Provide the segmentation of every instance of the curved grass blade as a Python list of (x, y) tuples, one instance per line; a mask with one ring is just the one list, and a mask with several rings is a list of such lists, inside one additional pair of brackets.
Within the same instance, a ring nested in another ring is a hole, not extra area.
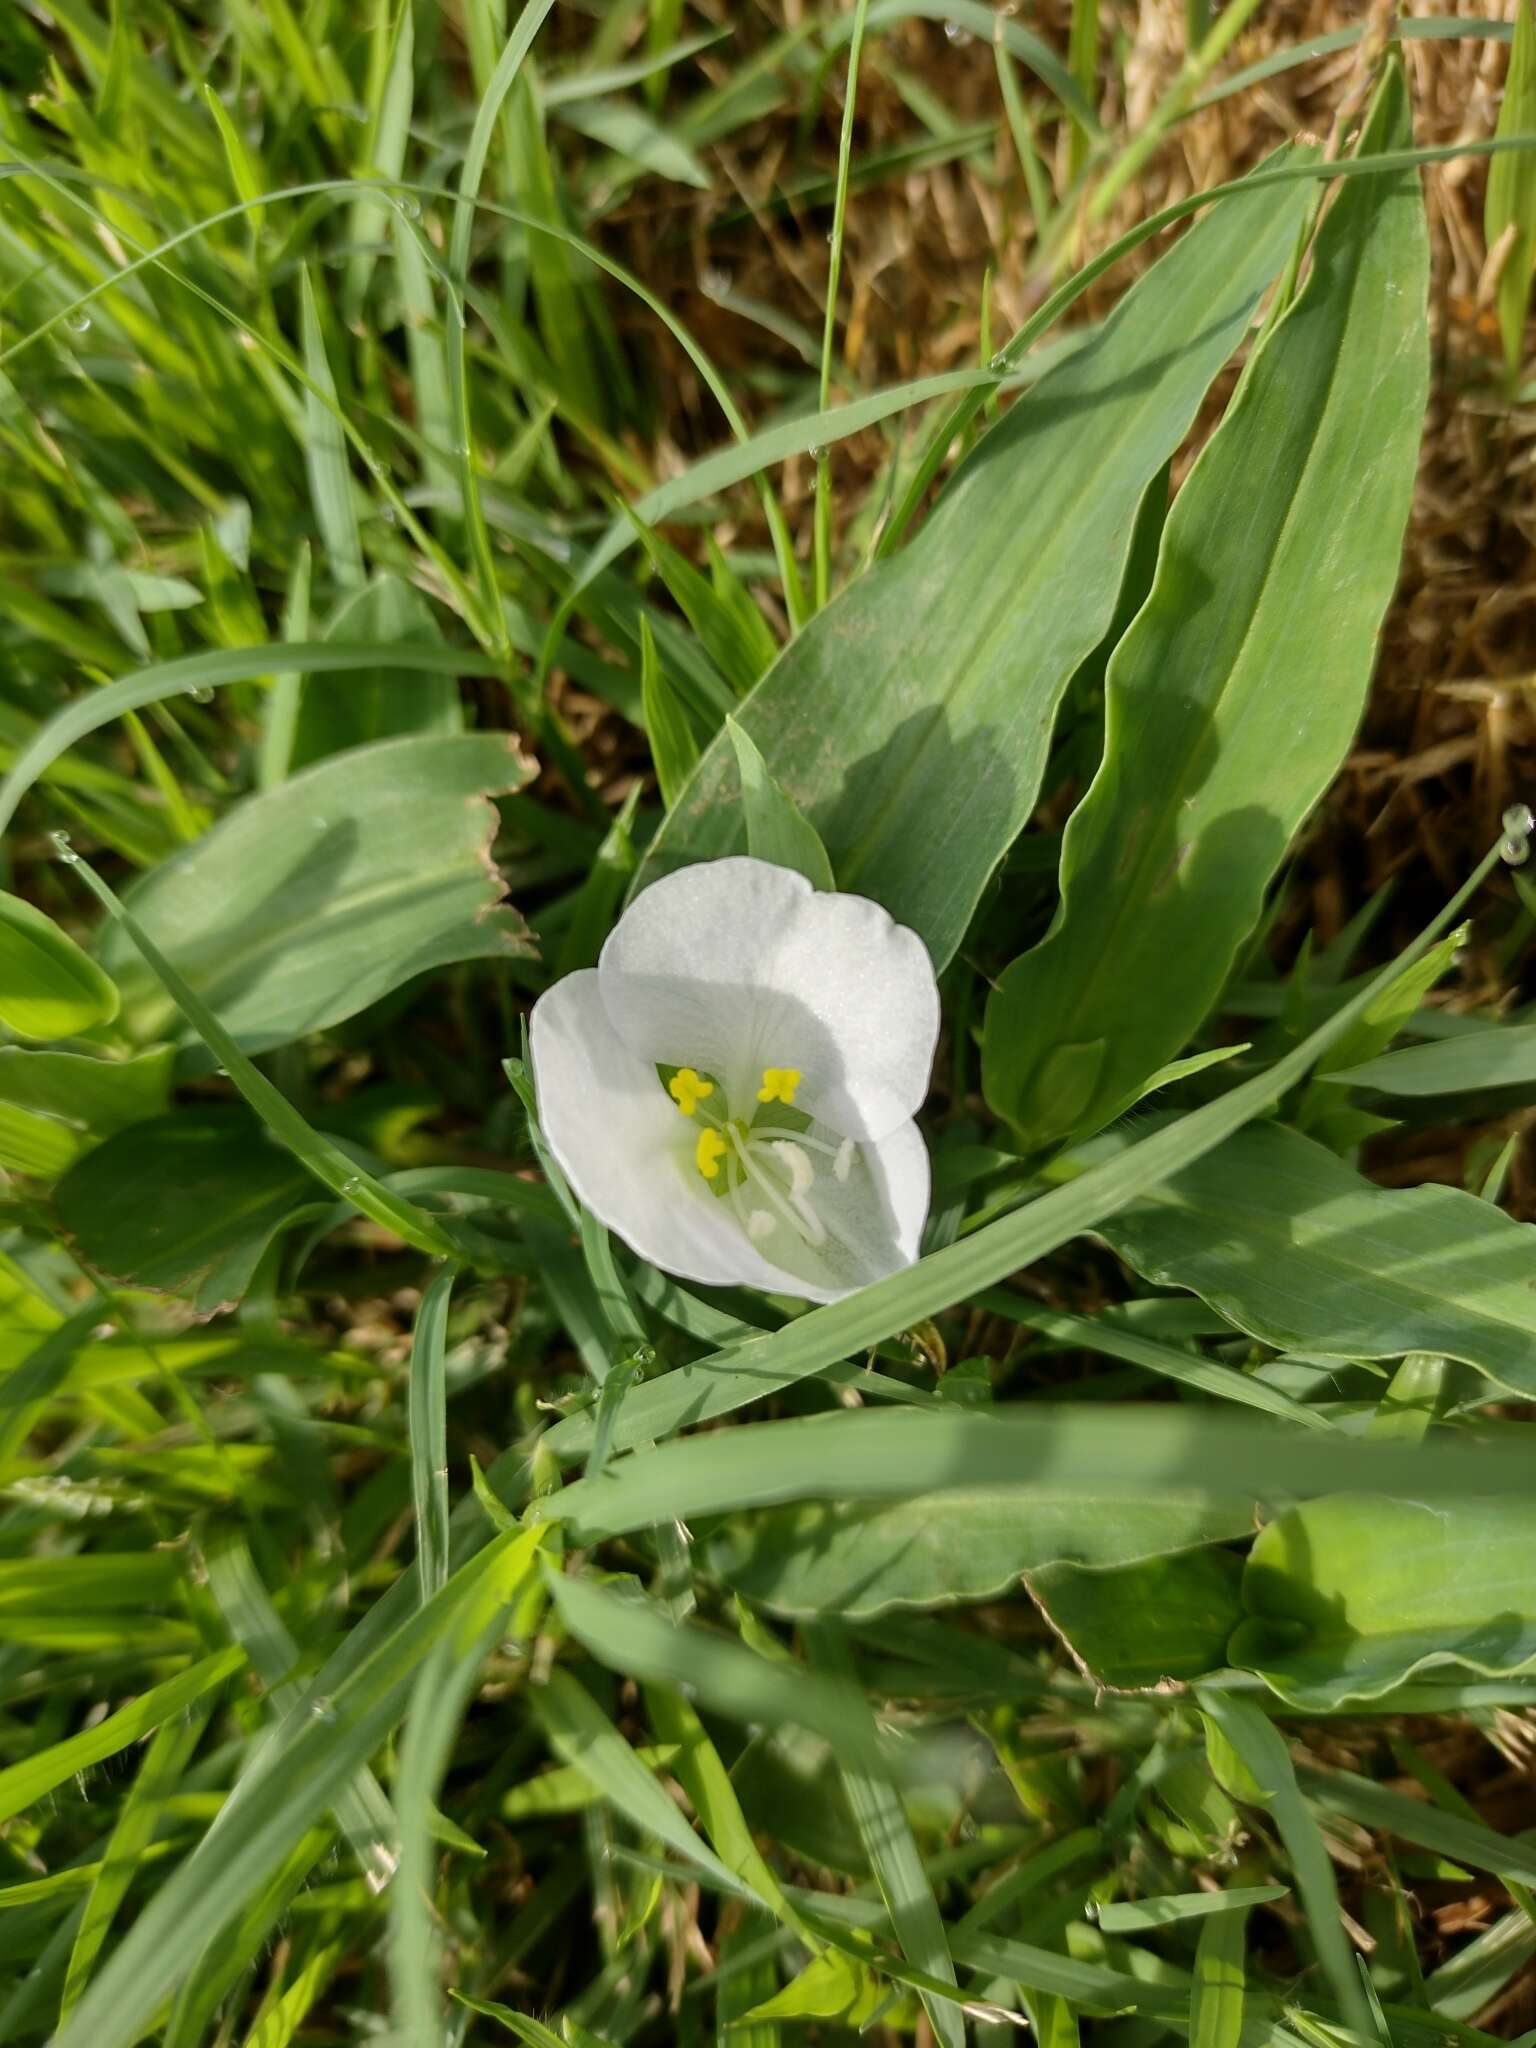
[[(189, 696), (233, 682), (252, 680), (280, 672), (319, 673), (376, 673), (380, 661), (378, 644), (318, 641), (211, 650), (150, 666), (70, 702), (43, 726), (21, 750), (0, 787), (0, 833), (8, 829), (19, 802), (47, 769), (75, 742), (126, 713), (183, 695)], [(391, 667), (436, 674), (496, 676), (502, 672), (497, 661), (469, 650), (408, 642), (391, 651)]]

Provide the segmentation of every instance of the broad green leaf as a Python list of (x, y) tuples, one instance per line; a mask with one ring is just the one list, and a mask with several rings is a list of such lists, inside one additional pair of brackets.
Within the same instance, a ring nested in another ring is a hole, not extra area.
[(116, 1280), (187, 1296), (205, 1316), (234, 1306), (242, 1298), (268, 1245), (299, 1211), (327, 1199), (303, 1165), (266, 1135), (244, 1108), (221, 1105), (188, 1106), (119, 1133), (75, 1163), (54, 1191), (60, 1222), (86, 1265)]
[(837, 1949), (827, 1949), (810, 1961), (791, 1982), (738, 2017), (740, 2025), (787, 2019), (829, 2018), (841, 2021), (845, 2027), (862, 2029), (885, 2003), (885, 1992), (866, 1966)]
[(122, 1060), (76, 1053), (0, 1047), (0, 1101), (54, 1119), (99, 1139), (123, 1129), (158, 1115), (165, 1109), (172, 1078), (174, 1052), (167, 1046)]
[[(917, 538), (897, 557), (862, 577), (808, 624), (740, 708), (740, 724), (824, 841), (840, 886), (871, 896), (920, 933), (941, 967), (952, 954), (991, 872), (1034, 809), (1056, 706), (1071, 676), (1099, 642), (1114, 610), (1144, 490), (1185, 434), (1210, 382), (1247, 329), (1262, 294), (1286, 258), (1302, 213), (1296, 194), (1283, 185), (1228, 199), (1174, 246), (1126, 295), (1094, 340), (1022, 395), (968, 458)], [(734, 749), (720, 735), (659, 834), (642, 880), (674, 865), (731, 851), (742, 841)]]
[(0, 1023), (19, 1036), (39, 1041), (72, 1037), (113, 1019), (119, 1008), (119, 992), (110, 977), (43, 912), (17, 896), (0, 891)]
[(724, 724), (735, 753), (748, 851), (754, 858), (796, 870), (819, 889), (830, 890), (835, 886), (830, 863), (819, 836), (770, 770), (758, 749), (735, 718), (728, 716)]
[(463, 718), (457, 685), (453, 677), (391, 666), (390, 653), (400, 645), (441, 647), (444, 639), (429, 606), (417, 591), (393, 574), (382, 574), (342, 604), (327, 630), (327, 638), (349, 643), (377, 641), (380, 645), (380, 664), (374, 673), (339, 690), (323, 682), (303, 686), (289, 761), (290, 772), (358, 746), (413, 733), (454, 733), (463, 729)]
[(1440, 1185), (1384, 1190), (1353, 1171), (1326, 1148), (1278, 1124), (1253, 1125), (1166, 1181), (1101, 1231), (1135, 1270), (1158, 1285), (1190, 1288), (1242, 1329), (1279, 1348), (1339, 1358), (1390, 1358), (1421, 1350), (1459, 1359), (1515, 1391), (1536, 1392), (1536, 1231), (1467, 1193)]
[(703, 1540), (711, 1569), (743, 1596), (784, 1614), (864, 1619), (894, 1607), (928, 1607), (985, 1599), (1010, 1589), (1024, 1573), (1058, 1561), (1106, 1566), (1242, 1535), (1252, 1527), (1246, 1510), (1200, 1497), (1068, 1496), (1032, 1488), (923, 1495), (894, 1502), (809, 1502), (752, 1516), (733, 1515)]
[(1536, 1080), (1536, 1026), (1520, 1025), (1459, 1032), (1452, 1037), (1383, 1054), (1319, 1078), (1337, 1084), (1371, 1089), (1393, 1096), (1426, 1097), (1501, 1088), (1529, 1088)]
[[(1417, 174), (1350, 179), (1324, 219), (1308, 280), (1253, 360), (1231, 408), (1174, 501), (1164, 532), (1152, 594), (1108, 664), (1105, 757), (1090, 791), (1067, 824), (1062, 857), (1062, 910), (1047, 937), (1006, 972), (988, 1005), (983, 1065), (987, 1097), (1032, 1150), (1105, 1124), (1139, 1095), (1147, 1076), (1179, 1052), (1215, 1002), (1297, 827), (1330, 781), (1361, 713), (1382, 614), (1395, 586), (1427, 391), (1427, 237)], [(1392, 69), (1361, 141), (1362, 156), (1412, 141), (1401, 73)]]
[[(233, 808), (203, 839), (166, 861), (127, 892), (124, 905), (247, 1052), (279, 1044), (347, 1018), (417, 974), (460, 960), (527, 950), (524, 926), (499, 900), (503, 888), (488, 855), (498, 822), (492, 797), (520, 786), (532, 770), (504, 735), (446, 734), (385, 741), (326, 760)], [(123, 931), (113, 924), (103, 934), (99, 953), (124, 990), (125, 1023), (140, 1039), (165, 1035), (176, 1008)]]
[(1492, 1676), (1526, 1670), (1536, 1661), (1536, 1509), (1519, 1501), (1431, 1505), (1350, 1493), (1301, 1504), (1263, 1529), (1248, 1557), (1241, 1589), (1247, 1616), (1229, 1646), (1232, 1663), (1259, 1671), (1287, 1700), (1315, 1711), (1333, 1712), (1348, 1702), (1378, 1698), (1417, 1673), (1445, 1664)]
[[(1496, 305), (1505, 361), (1506, 381), (1512, 392), (1518, 382), (1523, 360), (1524, 332), (1536, 259), (1536, 153), (1525, 147), (1494, 157), (1490, 165), (1486, 190), (1484, 221), (1486, 242), (1491, 251), (1504, 242), (1503, 261), (1498, 276)], [(1527, 137), (1536, 132), (1536, 17), (1530, 0), (1516, 0), (1513, 43), (1496, 133), (1499, 138)]]
[(1191, 1550), (1173, 1556), (1148, 1558), (1125, 1566), (1087, 1567), (1069, 1563), (1049, 1564), (1026, 1575), (1029, 1590), (1078, 1663), (1099, 1685), (1116, 1690), (1142, 1690), (1198, 1678), (1227, 1665), (1227, 1640), (1243, 1616), (1239, 1590), (1242, 1560), (1220, 1548)]

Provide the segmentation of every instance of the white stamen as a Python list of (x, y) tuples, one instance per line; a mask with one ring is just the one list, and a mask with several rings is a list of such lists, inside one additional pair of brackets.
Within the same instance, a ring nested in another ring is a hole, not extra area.
[(763, 1208), (750, 1211), (746, 1219), (746, 1231), (750, 1240), (758, 1242), (770, 1235), (777, 1226), (775, 1217)]
[(787, 1198), (757, 1161), (735, 1125), (727, 1127), (744, 1171), (772, 1208), (814, 1247), (825, 1242), (826, 1233), (824, 1226), (802, 1197)]
[(790, 1140), (775, 1140), (770, 1142), (772, 1151), (789, 1176), (791, 1199), (803, 1196), (814, 1183), (814, 1169), (808, 1155), (800, 1145)]
[(855, 1142), (850, 1138), (845, 1138), (837, 1150), (833, 1167), (834, 1176), (839, 1183), (845, 1183), (849, 1176), (855, 1150)]

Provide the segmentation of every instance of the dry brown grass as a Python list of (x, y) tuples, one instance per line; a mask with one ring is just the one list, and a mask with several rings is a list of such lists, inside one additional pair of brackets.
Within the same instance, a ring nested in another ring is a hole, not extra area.
[[(1313, 825), (1303, 867), (1308, 893), (1299, 910), (1327, 938), (1372, 890), (1393, 878), (1404, 928), (1453, 885), (1495, 834), (1505, 804), (1536, 789), (1536, 515), (1529, 484), (1536, 453), (1536, 408), (1507, 405), (1497, 391), (1488, 255), (1482, 232), (1484, 161), (1467, 157), (1425, 174), (1433, 241), (1433, 392), (1400, 590), (1385, 626), (1377, 685), (1357, 749)], [(994, 336), (1007, 334), (1039, 299), (1033, 220), (1007, 127), (984, 157), (911, 172), (857, 190), (850, 203), (841, 302), (846, 344), (840, 369), (850, 385), (875, 386), (975, 361), (981, 348), (983, 280), (990, 271)], [(717, 152), (725, 175), (714, 192), (663, 207), (639, 206), (620, 224), (634, 266), (665, 287), (740, 390), (763, 392), (765, 369), (804, 370), (794, 346), (719, 302), (711, 284), (819, 333), (827, 275), (826, 209), (777, 211), (768, 197), (797, 171), (834, 164), (841, 71), (835, 67), (807, 133), (794, 99)], [(1326, 137), (1361, 84), (1355, 51), (1313, 60), (1212, 105), (1180, 124), (1109, 215), (1075, 245), (1086, 255), (1157, 207), (1238, 174), (1298, 132)], [(902, 86), (918, 79), (961, 124), (999, 120), (999, 96), (991, 49), (915, 19), (867, 48), (859, 98), (855, 164), (913, 132)], [(1420, 141), (1438, 143), (1489, 135), (1496, 120), (1508, 46), (1473, 38), (1405, 44)], [(1132, 132), (1146, 121), (1185, 59), (1181, 0), (1109, 7), (1100, 100), (1104, 120)], [(1228, 70), (1369, 16), (1370, 8), (1327, 0), (1271, 0), (1233, 49)], [(659, 341), (666, 418), (661, 460), (680, 463), (721, 436), (718, 421), (687, 364)], [(839, 505), (859, 505), (887, 451), (878, 431), (835, 450)], [(747, 39), (799, 21), (798, 0), (729, 17)], [(1080, 317), (1102, 315), (1156, 243), (1112, 272), (1081, 304)], [(789, 463), (782, 484), (791, 518), (808, 525), (812, 466)], [(1064, 52), (1070, 13), (1065, 0), (1045, 0), (1028, 21)], [(1455, 0), (1461, 15), (1511, 14), (1513, 0)]]

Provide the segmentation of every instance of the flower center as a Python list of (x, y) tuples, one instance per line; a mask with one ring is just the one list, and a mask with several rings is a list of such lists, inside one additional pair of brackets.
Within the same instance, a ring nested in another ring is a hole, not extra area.
[(828, 1232), (813, 1200), (818, 1172), (812, 1154), (823, 1156), (836, 1183), (846, 1183), (857, 1147), (851, 1138), (835, 1144), (809, 1134), (810, 1118), (793, 1106), (803, 1073), (792, 1067), (765, 1067), (756, 1094), (756, 1105), (746, 1117), (733, 1115), (717, 1083), (691, 1066), (672, 1070), (664, 1085), (681, 1114), (701, 1124), (693, 1151), (693, 1166), (715, 1195), (727, 1200), (748, 1239), (759, 1243), (785, 1230), (812, 1248), (825, 1244)]

